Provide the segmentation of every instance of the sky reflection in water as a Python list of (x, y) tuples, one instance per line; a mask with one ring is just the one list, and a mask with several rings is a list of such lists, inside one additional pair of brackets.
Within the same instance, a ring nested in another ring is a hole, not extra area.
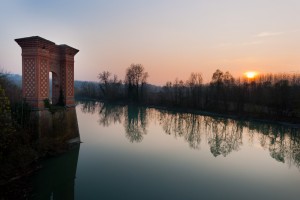
[(76, 174), (74, 194), (75, 199), (300, 199), (300, 139), (299, 130), (276, 125), (243, 121), (159, 110), (133, 106), (117, 106), (95, 102), (81, 102), (77, 107), (77, 114), (82, 143), (80, 148)]

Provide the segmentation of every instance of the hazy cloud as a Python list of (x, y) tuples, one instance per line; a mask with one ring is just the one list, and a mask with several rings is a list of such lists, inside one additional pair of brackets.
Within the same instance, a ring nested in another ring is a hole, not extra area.
[(284, 32), (260, 32), (262, 33), (258, 33), (258, 34), (254, 36), (259, 37), (265, 37), (276, 36), (284, 34)]
[(278, 32), (266, 32), (268, 31), (264, 32), (261, 32), (255, 35), (255, 37), (266, 37), (277, 36), (285, 34), (295, 33), (300, 32), (300, 29), (295, 29), (297, 30), (293, 30)]
[(253, 41), (241, 43), (241, 45), (245, 46), (252, 45), (257, 45), (263, 43), (263, 42), (259, 40), (257, 41)]
[(221, 43), (217, 46), (221, 47), (225, 47), (232, 46), (235, 44), (228, 42), (224, 42), (222, 43)]
[(233, 43), (227, 42), (221, 43), (217, 46), (222, 48), (225, 47), (223, 48), (228, 47), (234, 47), (245, 46), (258, 45), (263, 43), (263, 41), (259, 40), (255, 40), (257, 41), (252, 41), (237, 43)]

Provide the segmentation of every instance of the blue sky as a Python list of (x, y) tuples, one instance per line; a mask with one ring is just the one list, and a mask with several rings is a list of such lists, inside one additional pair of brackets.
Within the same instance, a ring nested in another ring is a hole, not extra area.
[(59, 44), (67, 44), (80, 50), (75, 59), (75, 79), (82, 80), (97, 80), (97, 74), (104, 70), (108, 70), (123, 79), (127, 67), (132, 63), (142, 63), (150, 75), (149, 82), (162, 85), (167, 81), (173, 80), (177, 77), (186, 80), (191, 72), (198, 72), (202, 73), (206, 81), (210, 80), (212, 73), (218, 68), (224, 71), (229, 71), (235, 76), (241, 76), (246, 70), (254, 70), (265, 73), (300, 72), (300, 1), (294, 0), (253, 0), (249, 1), (241, 0), (212, 0), (208, 1), (176, 0), (123, 0), (95, 1), (61, 0), (44, 1), (36, 0), (2, 0), (0, 8), (0, 67), (12, 72), (21, 74), (21, 49), (13, 39), (37, 35)]

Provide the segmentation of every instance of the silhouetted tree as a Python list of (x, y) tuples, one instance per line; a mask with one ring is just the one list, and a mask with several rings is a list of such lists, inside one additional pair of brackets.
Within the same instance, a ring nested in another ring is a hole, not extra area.
[(100, 88), (104, 96), (106, 96), (109, 90), (109, 78), (111, 74), (109, 74), (111, 73), (107, 71), (103, 71), (103, 72), (98, 75), (98, 76), (100, 83)]
[(99, 74), (100, 86), (104, 99), (114, 100), (119, 99), (127, 94), (127, 99), (132, 102), (136, 102), (151, 105), (181, 108), (197, 109), (205, 111), (212, 111), (220, 113), (233, 114), (258, 118), (269, 118), (277, 120), (292, 121), (296, 123), (300, 121), (300, 74), (263, 74), (251, 79), (245, 77), (236, 79), (227, 71), (225, 73), (218, 69), (213, 73), (210, 83), (204, 85), (201, 73), (191, 73), (189, 79), (185, 81), (177, 78), (172, 82), (168, 81), (164, 86), (159, 89), (150, 91), (148, 97), (145, 88), (150, 88), (147, 84), (148, 73), (145, 71), (143, 66), (139, 64), (132, 64), (126, 71), (125, 82), (124, 88), (116, 76), (110, 79), (110, 73), (106, 71)]
[(111, 73), (107, 71), (104, 71), (98, 75), (100, 86), (99, 84), (102, 95), (102, 98), (105, 100), (117, 100), (123, 98), (122, 91), (121, 92), (122, 81), (118, 79), (117, 75), (113, 75), (112, 79), (111, 77)]
[(189, 97), (190, 101), (189, 101), (193, 108), (202, 108), (202, 85), (203, 81), (202, 74), (200, 73), (191, 73), (189, 80), (187, 82), (187, 86), (189, 89)]
[(223, 110), (220, 105), (221, 101), (221, 97), (223, 92), (223, 87), (224, 83), (223, 81), (224, 77), (224, 73), (221, 70), (217, 69), (213, 74), (212, 79), (210, 83), (210, 98), (211, 104), (210, 102), (209, 107), (214, 108), (218, 110)]
[(127, 90), (128, 98), (133, 101), (136, 102), (143, 100), (143, 96), (145, 95), (145, 85), (147, 81), (148, 76), (149, 76), (147, 72), (146, 73), (144, 67), (140, 64), (131, 64), (131, 66), (130, 67), (126, 69), (125, 83), (127, 86)]

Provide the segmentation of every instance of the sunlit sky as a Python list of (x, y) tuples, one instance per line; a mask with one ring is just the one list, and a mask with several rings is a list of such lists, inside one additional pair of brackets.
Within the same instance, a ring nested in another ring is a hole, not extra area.
[(210, 81), (213, 72), (218, 69), (232, 73), (235, 77), (243, 75), (245, 71), (253, 70), (264, 73), (283, 73), (300, 72), (300, 0), (294, 0), (99, 0), (95, 1), (81, 0), (53, 0), (49, 1), (33, 0), (1, 0), (0, 9), (0, 67), (12, 73), (21, 74), (21, 49), (13, 39), (38, 35), (59, 44), (65, 44), (81, 50), (75, 57), (75, 80), (96, 80), (99, 73), (105, 70), (118, 75), (119, 78), (124, 79), (126, 68), (133, 63), (141, 63), (150, 75), (148, 81), (153, 84), (162, 85), (167, 81), (172, 81), (176, 78), (187, 80), (191, 72), (202, 72), (205, 82)]

